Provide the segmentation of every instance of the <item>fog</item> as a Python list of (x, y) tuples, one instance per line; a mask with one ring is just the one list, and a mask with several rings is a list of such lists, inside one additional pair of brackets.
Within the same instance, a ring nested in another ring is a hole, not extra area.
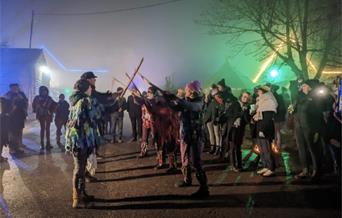
[[(125, 71), (131, 74), (142, 57), (146, 58), (140, 71), (153, 82), (161, 86), (165, 84), (165, 76), (171, 76), (175, 86), (181, 86), (190, 80), (197, 79), (204, 81), (212, 77), (227, 61), (231, 67), (227, 72), (233, 71), (237, 74), (244, 74), (249, 78), (254, 77), (259, 65), (253, 58), (241, 54), (231, 58), (233, 42), (227, 42), (224, 36), (217, 36), (209, 35), (207, 27), (196, 24), (195, 20), (200, 18), (201, 11), (208, 9), (210, 5), (208, 0), (185, 0), (143, 9), (119, 12), (115, 13), (77, 16), (65, 16), (41, 15), (48, 13), (77, 13), (112, 10), (136, 7), (167, 1), (147, 0), (17, 0), (1, 0), (1, 42), (9, 47), (18, 48), (28, 48), (30, 31), (31, 13), (33, 9), (36, 15), (34, 21), (32, 47), (37, 48), (45, 47), (50, 53), (44, 52), (52, 72), (51, 87), (70, 87), (84, 70), (100, 69), (107, 72), (97, 72), (98, 77), (97, 86), (99, 90), (107, 90), (112, 88), (112, 78), (114, 77), (126, 83), (127, 79), (124, 75)], [(144, 83), (138, 80), (138, 87), (146, 87)], [(76, 72), (69, 69), (80, 70)], [(113, 84), (115, 88), (119, 84)]]

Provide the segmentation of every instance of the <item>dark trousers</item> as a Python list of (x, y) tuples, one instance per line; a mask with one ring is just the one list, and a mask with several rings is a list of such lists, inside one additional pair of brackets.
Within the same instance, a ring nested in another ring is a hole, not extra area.
[(46, 135), (46, 145), (50, 145), (50, 130), (51, 120), (46, 118), (40, 118), (39, 120), (40, 124), (40, 129), (41, 127), (40, 133), (41, 145), (43, 148), (44, 144), (44, 139)]
[(80, 149), (79, 151), (73, 154), (74, 163), (73, 178), (73, 188), (75, 188), (77, 190), (83, 191), (85, 188), (85, 183), (86, 167), (87, 163), (88, 153), (86, 149)]
[(296, 122), (295, 120), (295, 136), (299, 154), (300, 161), (303, 169), (305, 171), (309, 170), (311, 168), (310, 165), (312, 166), (312, 170), (318, 170), (320, 163), (320, 151), (322, 147), (320, 138), (317, 138), (317, 141), (314, 140), (315, 136), (314, 132), (309, 130), (309, 128), (301, 127), (297, 120)]
[(10, 150), (14, 150), (14, 151), (18, 149), (20, 147), (20, 143), (21, 139), (20, 140), (22, 129), (11, 129), (9, 132), (9, 146)]
[(132, 127), (132, 137), (136, 140), (137, 138), (141, 138), (142, 126), (142, 120), (141, 116), (130, 116), (131, 123)]
[(266, 139), (268, 138), (263, 138), (259, 137), (258, 139), (257, 137), (257, 141), (260, 146), (261, 151), (260, 153), (260, 157), (262, 162), (263, 168), (266, 168), (272, 171), (276, 170), (275, 169), (275, 164), (272, 153), (271, 144), (272, 140)]
[(230, 152), (229, 150), (230, 159), (232, 166), (236, 168), (241, 169), (242, 167), (242, 157), (241, 146), (243, 142), (244, 132), (245, 127), (243, 126), (241, 126), (237, 128), (233, 127), (231, 130), (230, 145)]
[(65, 129), (66, 125), (66, 121), (61, 121), (57, 120), (55, 121), (56, 129), (56, 139), (57, 143), (60, 143), (60, 138), (62, 135), (62, 130), (63, 126)]
[(201, 156), (203, 145), (200, 139), (196, 139), (194, 137), (192, 141), (187, 143), (183, 140), (181, 140), (180, 148), (181, 158), (182, 168), (182, 172), (184, 177), (184, 181), (188, 183), (188, 182), (192, 183), (191, 168), (191, 164), (196, 170), (196, 176), (201, 188), (208, 188), (207, 183), (207, 177), (205, 171), (203, 170)]
[(111, 133), (113, 137), (113, 139), (117, 139), (122, 140), (123, 128), (123, 115), (117, 112), (111, 114)]
[(273, 171), (275, 170), (275, 165), (274, 158), (273, 158), (271, 145), (275, 135), (274, 126), (274, 120), (273, 122), (274, 112), (272, 111), (265, 111), (267, 112), (262, 112), (262, 120), (258, 120), (256, 124), (256, 130), (257, 144), (259, 144), (261, 149), (260, 156), (262, 162), (263, 168), (266, 168)]

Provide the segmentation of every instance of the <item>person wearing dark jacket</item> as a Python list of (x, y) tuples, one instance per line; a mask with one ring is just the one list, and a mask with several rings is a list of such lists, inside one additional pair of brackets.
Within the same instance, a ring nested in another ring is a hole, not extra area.
[(102, 93), (96, 90), (96, 85), (95, 87), (97, 77), (93, 72), (89, 71), (81, 75), (81, 79), (85, 79), (90, 83), (92, 90), (91, 96), (93, 105), (96, 110), (96, 122), (98, 126), (100, 135), (99, 134), (96, 138), (96, 147), (98, 151), (98, 147), (101, 143), (101, 136), (104, 136), (105, 130), (105, 124), (104, 113), (109, 110), (106, 109), (111, 108), (110, 110), (115, 110), (116, 101), (113, 97), (112, 93), (108, 91), (106, 93)]
[(122, 96), (121, 95), (123, 92), (124, 91), (122, 87), (118, 87), (116, 93), (114, 93), (116, 99), (117, 99), (116, 103), (117, 105), (115, 108), (115, 112), (114, 110), (111, 114), (111, 129), (112, 139), (112, 143), (117, 143), (115, 142), (121, 143), (123, 142), (122, 138), (123, 132), (123, 126), (124, 112), (126, 109), (126, 99)]
[(56, 141), (58, 146), (62, 147), (62, 145), (60, 140), (61, 134), (62, 136), (62, 130), (61, 132), (63, 125), (66, 129), (66, 124), (68, 120), (70, 110), (69, 112), (69, 108), (70, 106), (69, 104), (66, 100), (65, 102), (65, 98), (64, 94), (60, 94), (59, 97), (59, 101), (57, 104), (55, 117), (56, 133)]
[(9, 122), (10, 102), (9, 100), (3, 97), (0, 97), (0, 162), (1, 162), (7, 159), (5, 158), (1, 155), (3, 150), (3, 146), (8, 146), (9, 142), (9, 134), (8, 130)]
[[(95, 133), (95, 148), (93, 152), (93, 154), (97, 156), (99, 158), (103, 158), (98, 154), (99, 147), (101, 143), (101, 138), (104, 134), (104, 125), (105, 127), (104, 114), (107, 108), (115, 108), (115, 100), (113, 97), (112, 93), (109, 92), (105, 93), (98, 92), (95, 85), (97, 76), (93, 73), (93, 72), (89, 71), (82, 74), (80, 79), (86, 80), (89, 82), (91, 89), (91, 96), (90, 96), (92, 108), (92, 119), (94, 119), (96, 124), (97, 130)], [(91, 169), (92, 173), (91, 174), (88, 170), (86, 173), (86, 181), (89, 182), (96, 182), (98, 178), (94, 177), (95, 173), (95, 169)], [(89, 159), (89, 162), (91, 162), (91, 159)]]
[(50, 126), (53, 119), (53, 114), (55, 110), (57, 104), (49, 95), (49, 91), (47, 87), (46, 86), (43, 86), (39, 87), (39, 95), (37, 95), (34, 99), (32, 104), (33, 112), (36, 113), (36, 117), (40, 124), (41, 131), (40, 132), (41, 146), (41, 150), (45, 149), (44, 148), (44, 141), (45, 135), (46, 137), (46, 146), (45, 148), (48, 149), (48, 150), (52, 148), (50, 141)]
[(274, 117), (275, 131), (275, 142), (279, 149), (280, 147), (281, 149), (281, 131), (283, 127), (286, 120), (287, 107), (286, 106), (283, 96), (277, 93), (277, 91), (279, 88), (279, 86), (273, 84), (272, 86), (271, 84), (271, 89), (274, 96), (278, 103), (277, 112)]
[(245, 91), (241, 93), (239, 100), (232, 105), (232, 107), (234, 107), (235, 114), (236, 114), (233, 119), (235, 119), (231, 130), (229, 139), (230, 147), (230, 152), (229, 150), (230, 157), (230, 161), (232, 166), (232, 170), (235, 172), (240, 172), (242, 169), (242, 156), (241, 147), (242, 145), (245, 132), (245, 126), (250, 123), (251, 118), (250, 111), (249, 103), (250, 101), (250, 93), (246, 91)]
[(200, 186), (198, 190), (192, 194), (192, 197), (197, 198), (204, 198), (209, 196), (209, 192), (207, 182), (207, 177), (205, 172), (202, 166), (201, 155), (203, 147), (202, 140), (202, 117), (203, 99), (201, 95), (201, 90), (199, 81), (192, 81), (186, 85), (185, 92), (185, 99), (180, 99), (173, 95), (166, 96), (167, 99), (174, 99), (173, 104), (175, 105), (169, 104), (173, 109), (181, 112), (181, 122), (180, 126), (181, 140), (180, 150), (181, 154), (182, 166), (183, 180), (175, 185), (178, 187), (186, 187), (192, 185), (192, 174), (191, 172), (192, 168), (191, 164), (196, 170), (196, 176)]
[[(28, 106), (28, 100), (25, 94), (20, 89), (19, 85), (15, 83), (16, 84), (10, 84), (10, 91), (7, 92), (4, 97), (10, 101), (11, 108), (12, 107), (14, 107), (14, 103), (16, 102), (20, 104), (25, 113), (25, 119), (26, 121)], [(18, 147), (22, 147), (23, 145), (22, 141), (23, 135), (23, 129), (20, 130), (22, 131), (17, 133), (19, 133), (17, 143), (18, 141)]]
[(302, 167), (302, 171), (295, 177), (300, 179), (305, 178), (317, 179), (319, 174), (319, 169), (321, 161), (322, 146), (321, 143), (322, 131), (324, 126), (323, 109), (319, 102), (320, 99), (315, 95), (315, 89), (319, 83), (317, 80), (306, 80), (303, 84), (299, 93), (295, 104), (293, 113), (294, 115), (295, 132), (295, 136), (299, 154), (300, 160)]
[(219, 92), (221, 93), (224, 101), (227, 101), (230, 97), (231, 99), (232, 92), (231, 88), (225, 84), (225, 79), (221, 79), (217, 84)]
[(132, 90), (132, 94), (128, 97), (127, 102), (127, 112), (129, 113), (130, 121), (131, 119), (132, 133), (132, 137), (131, 142), (136, 141), (141, 138), (142, 128), (142, 119), (141, 104), (141, 100), (139, 96), (138, 92), (136, 88), (133, 88)]
[(75, 92), (70, 97), (71, 111), (69, 120), (67, 126), (67, 130), (65, 135), (66, 141), (65, 149), (73, 155), (74, 163), (74, 167), (72, 185), (72, 208), (78, 208), (83, 207), (90, 201), (94, 199), (94, 197), (87, 194), (85, 190), (86, 166), (88, 157), (94, 151), (95, 147), (98, 128), (96, 122), (96, 110), (91, 102), (91, 85), (86, 79), (81, 79), (76, 82), (74, 86)]
[(218, 119), (219, 115), (220, 114), (221, 114), (224, 108), (224, 104), (223, 99), (218, 90), (217, 86), (213, 83), (210, 95), (208, 97), (208, 101), (206, 109), (204, 115), (204, 124), (206, 124), (209, 134), (210, 145), (210, 149), (209, 153), (214, 154), (216, 150), (216, 149), (220, 149), (222, 145), (221, 126)]
[(222, 97), (224, 101), (224, 109), (223, 109), (221, 114), (219, 114), (217, 119), (218, 121), (222, 126), (221, 128), (222, 132), (222, 147), (216, 150), (216, 155), (224, 156), (223, 155), (225, 151), (225, 158), (228, 158), (229, 156), (230, 147), (229, 142), (230, 132), (236, 117), (237, 111), (236, 112), (236, 107), (232, 107), (235, 102), (236, 105), (237, 101), (237, 98), (230, 92), (227, 93), (226, 97), (223, 96), (225, 96), (223, 92), (221, 92)]
[(10, 112), (9, 113), (9, 124), (8, 122), (10, 145), (10, 152), (13, 153), (21, 153), (24, 151), (20, 149), (21, 132), (22, 134), (25, 124), (26, 114), (24, 102), (19, 99), (15, 99)]

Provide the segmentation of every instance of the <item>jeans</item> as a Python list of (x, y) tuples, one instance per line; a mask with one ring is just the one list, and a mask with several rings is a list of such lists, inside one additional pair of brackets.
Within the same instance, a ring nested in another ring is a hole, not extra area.
[(68, 121), (61, 121), (57, 120), (59, 121), (55, 121), (56, 129), (56, 142), (59, 143), (60, 143), (60, 138), (62, 135), (62, 131), (63, 125), (65, 129), (66, 127), (66, 122)]
[(41, 144), (42, 148), (44, 145), (44, 137), (46, 134), (46, 144), (49, 145), (50, 145), (50, 130), (51, 120), (46, 118), (40, 118), (39, 120), (40, 124), (40, 128), (41, 128), (40, 132)]
[(111, 133), (114, 139), (119, 138), (117, 139), (122, 140), (123, 128), (123, 115), (117, 112), (115, 112), (111, 114)]
[(222, 143), (221, 142), (222, 137), (221, 136), (220, 125), (214, 125), (214, 124), (212, 121), (207, 123), (208, 132), (209, 132), (210, 143), (211, 145), (215, 145), (221, 147)]
[(184, 181), (188, 183), (192, 183), (191, 172), (191, 164), (196, 170), (196, 176), (201, 188), (208, 188), (207, 183), (207, 177), (205, 171), (203, 170), (201, 156), (202, 151), (203, 147), (200, 139), (196, 139), (198, 140), (194, 140), (190, 143), (187, 143), (183, 140), (181, 140), (180, 148), (181, 158), (182, 168), (182, 172), (184, 177)]
[(132, 136), (136, 141), (136, 139), (141, 137), (142, 127), (142, 120), (141, 116), (130, 116), (131, 123), (132, 127)]
[[(312, 165), (312, 169), (317, 171), (319, 166), (320, 160), (320, 150), (321, 146), (320, 143), (320, 139), (318, 138), (316, 142), (314, 141), (315, 133), (306, 128), (301, 127), (298, 121), (295, 121), (295, 137), (298, 149), (300, 161), (302, 166), (303, 170), (309, 170), (310, 166), (309, 163), (313, 164)], [(308, 157), (310, 157), (311, 161), (308, 161)]]

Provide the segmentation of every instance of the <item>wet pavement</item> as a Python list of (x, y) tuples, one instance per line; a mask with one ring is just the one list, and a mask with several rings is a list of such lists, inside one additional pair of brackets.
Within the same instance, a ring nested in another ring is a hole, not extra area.
[[(76, 210), (71, 208), (71, 178), (73, 167), (71, 155), (63, 153), (56, 147), (49, 152), (40, 152), (38, 141), (38, 127), (34, 124), (25, 130), (25, 154), (18, 156), (9, 155), (6, 148), (3, 155), (9, 158), (7, 162), (1, 163), (0, 172), (0, 217), (278, 217), (341, 217), (341, 187), (334, 176), (326, 176), (319, 184), (299, 183), (294, 180), (293, 174), (298, 171), (298, 162), (294, 152), (289, 153), (284, 152), (282, 156), (282, 167), (278, 168), (276, 177), (264, 178), (256, 175), (254, 171), (235, 173), (224, 163), (217, 161), (211, 156), (204, 154), (204, 166), (208, 175), (211, 197), (204, 200), (192, 200), (187, 197), (198, 188), (198, 184), (194, 176), (194, 186), (186, 188), (174, 188), (174, 184), (181, 178), (180, 172), (174, 175), (165, 174), (165, 169), (154, 171), (155, 157), (153, 150), (145, 159), (137, 159), (138, 151), (138, 143), (108, 144), (102, 146), (100, 152), (105, 157), (98, 161), (98, 168), (96, 176), (99, 182), (93, 183), (88, 183), (86, 188), (90, 194), (95, 195), (96, 200), (89, 204), (89, 208)], [(249, 150), (244, 150), (243, 155), (247, 154)], [(252, 156), (247, 163), (251, 163)]]

